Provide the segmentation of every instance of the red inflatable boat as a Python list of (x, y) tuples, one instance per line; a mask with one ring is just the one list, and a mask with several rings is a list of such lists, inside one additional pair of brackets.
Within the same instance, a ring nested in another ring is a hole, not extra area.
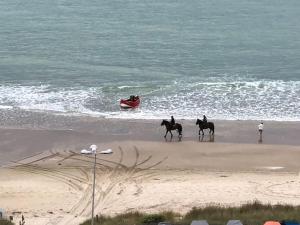
[(120, 102), (120, 107), (124, 109), (133, 108), (134, 108), (138, 107), (140, 103), (140, 99), (139, 96), (130, 96), (130, 98), (128, 99), (121, 99)]

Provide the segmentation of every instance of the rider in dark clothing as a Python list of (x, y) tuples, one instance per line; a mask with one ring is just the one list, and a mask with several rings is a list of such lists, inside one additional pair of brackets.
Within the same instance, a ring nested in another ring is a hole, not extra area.
[(170, 122), (173, 127), (175, 124), (175, 120), (173, 116), (171, 116), (171, 122)]
[(207, 119), (205, 115), (203, 115), (203, 121), (206, 125), (207, 123)]

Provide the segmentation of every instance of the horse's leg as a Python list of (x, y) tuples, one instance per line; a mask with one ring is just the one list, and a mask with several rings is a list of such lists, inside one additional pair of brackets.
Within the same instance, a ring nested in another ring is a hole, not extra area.
[(201, 129), (199, 127), (199, 133), (198, 133), (200, 137), (200, 135)]
[(170, 129), (171, 136), (171, 140), (173, 137), (173, 135)]
[(200, 136), (199, 134), (199, 141), (202, 142), (203, 142), (204, 136), (202, 135)]
[(202, 135), (204, 135), (204, 131), (205, 130), (201, 129), (202, 133)]
[(178, 140), (181, 141), (182, 134), (180, 133), (179, 129), (177, 129), (178, 135)]
[(168, 131), (167, 129), (164, 137), (165, 138), (166, 138)]

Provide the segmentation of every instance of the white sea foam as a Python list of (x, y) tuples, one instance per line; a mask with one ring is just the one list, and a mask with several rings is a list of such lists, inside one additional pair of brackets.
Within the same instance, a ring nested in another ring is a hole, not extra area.
[(4, 105), (0, 105), (0, 109), (13, 109), (13, 107), (11, 106)]
[(145, 119), (157, 119), (168, 118), (172, 113), (176, 118), (189, 119), (194, 119), (205, 114), (212, 119), (239, 120), (265, 120), (296, 121), (300, 121), (300, 81), (270, 81), (263, 80), (259, 81), (238, 81), (216, 82), (189, 82), (191, 83), (177, 82), (163, 86), (158, 86), (149, 93), (149, 88), (141, 88), (137, 91), (141, 94), (141, 107), (136, 110), (120, 110), (119, 105), (119, 99), (130, 94), (122, 91), (119, 92), (114, 89), (104, 92), (102, 88), (54, 88), (46, 85), (38, 86), (0, 86), (0, 109), (4, 110), (18, 108), (31, 111), (51, 111), (57, 113), (62, 113), (68, 115), (87, 115), (99, 117), (116, 118)]
[(95, 90), (91, 88), (87, 90), (53, 90), (48, 86), (40, 86), (36, 87), (30, 86), (0, 86), (0, 104), (7, 103), (8, 107), (17, 107), (21, 109), (32, 110), (62, 112), (66, 113), (71, 112), (79, 112), (86, 113), (87, 110), (84, 105), (85, 100), (94, 94)]
[(139, 88), (142, 86), (133, 86), (126, 85), (122, 86), (118, 86), (118, 89), (122, 89), (131, 88)]

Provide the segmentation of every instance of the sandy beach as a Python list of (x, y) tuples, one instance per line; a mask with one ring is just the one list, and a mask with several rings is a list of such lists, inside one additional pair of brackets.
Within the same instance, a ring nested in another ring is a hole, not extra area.
[[(2, 0), (0, 4), (0, 74), (0, 216), (13, 217), (13, 224), (19, 225), (24, 215), (26, 225), (78, 225), (92, 217), (92, 194), (95, 186), (95, 215), (113, 215), (136, 211), (147, 213), (158, 213), (165, 210), (183, 214), (195, 207), (205, 207), (210, 205), (237, 206), (259, 200), (263, 203), (300, 205), (300, 13), (300, 1), (241, 0), (219, 1), (55, 1), (51, 0), (35, 1)], [(173, 119), (183, 127), (181, 138), (175, 130), (172, 140), (162, 125), (163, 120)], [(214, 122), (215, 133), (211, 136), (206, 129), (204, 135), (199, 136), (199, 128), (196, 124), (197, 118), (205, 121)], [(81, 154), (81, 150), (88, 149), (93, 144), (98, 145), (96, 165), (93, 156)], [(262, 121), (264, 126), (261, 138), (257, 127)], [(108, 149), (113, 151), (109, 154), (99, 153)], [(249, 220), (247, 225), (253, 225), (255, 221)], [(210, 223), (218, 224), (221, 219)], [(94, 185), (94, 170), (96, 181)]]
[(184, 214), (194, 206), (200, 207), (211, 204), (232, 205), (239, 205), (250, 201), (257, 200), (267, 203), (300, 204), (300, 178), (299, 174), (300, 142), (299, 137), (300, 127), (298, 122), (266, 122), (262, 144), (258, 144), (257, 121), (216, 121), (216, 133), (214, 139), (207, 134), (202, 138), (198, 138), (198, 130), (193, 121), (184, 120), (180, 121), (184, 126), (183, 139), (179, 143), (176, 135), (172, 140), (163, 138), (164, 128), (160, 126), (160, 121), (152, 120), (114, 120), (88, 118), (84, 119), (74, 119), (71, 123), (47, 126), (41, 123), (33, 128), (11, 124), (0, 129), (0, 208), (4, 209), (8, 215), (14, 215), (14, 223), (24, 214), (27, 224), (69, 224), (78, 224), (88, 218), (91, 212), (92, 174), (93, 158), (80, 154), (80, 150), (87, 147), (92, 143), (97, 144), (100, 149), (112, 148), (113, 154), (97, 155), (96, 213), (110, 215), (137, 210), (145, 212), (156, 212), (164, 210), (173, 210)]

